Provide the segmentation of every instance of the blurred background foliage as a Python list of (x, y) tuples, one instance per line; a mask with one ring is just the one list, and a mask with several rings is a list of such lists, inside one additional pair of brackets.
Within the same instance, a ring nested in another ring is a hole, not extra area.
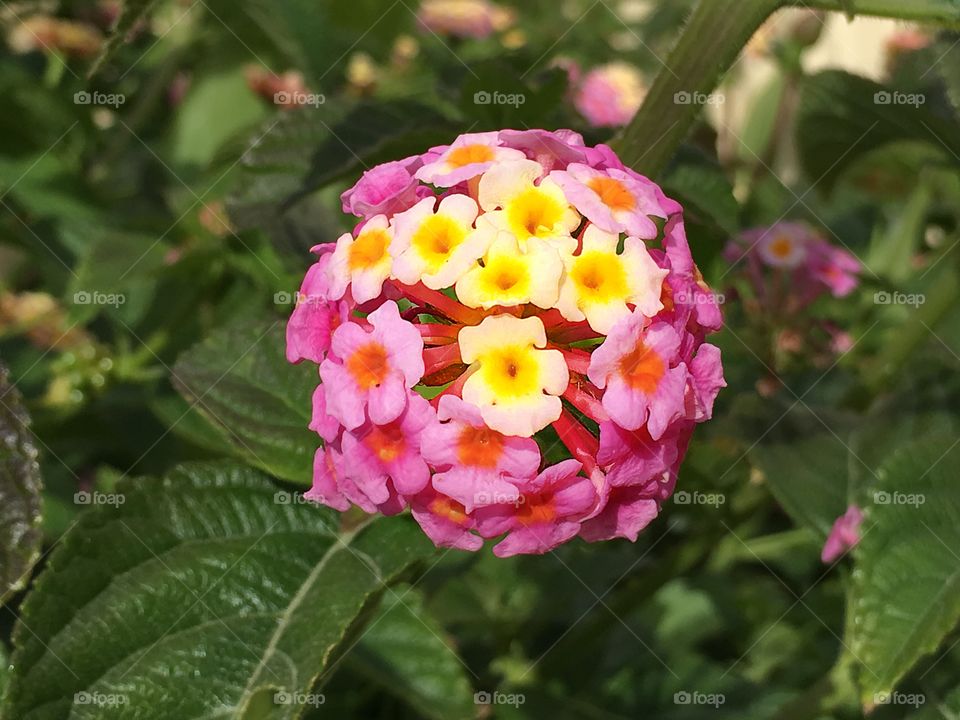
[[(886, 39), (880, 62), (858, 74), (808, 60), (845, 18), (810, 12), (777, 14), (756, 36), (658, 182), (685, 206), (695, 256), (707, 281), (726, 298), (727, 328), (720, 335), (728, 383), (713, 422), (697, 431), (678, 488), (721, 497), (719, 505), (672, 502), (637, 543), (574, 544), (542, 558), (495, 559), (489, 552), (426, 555), (403, 576), (409, 585), (365, 605), (372, 631), (334, 663), (316, 667), (326, 702), (309, 717), (432, 718), (842, 718), (960, 718), (960, 651), (955, 626), (960, 613), (959, 375), (960, 217), (960, 52), (957, 34), (935, 28), (865, 26)], [(307, 485), (315, 440), (305, 428), (313, 377), (283, 360), (282, 327), (313, 247), (350, 228), (338, 197), (366, 168), (448, 141), (458, 133), (510, 127), (574, 128), (592, 143), (611, 140), (617, 129), (591, 127), (572, 101), (577, 79), (566, 70), (629, 62), (649, 82), (664, 66), (692, 2), (524, 0), (489, 37), (463, 38), (418, 27), (415, 0), (132, 0), (128, 3), (12, 1), (0, 4), (7, 42), (0, 57), (0, 355), (16, 388), (1, 395), (9, 413), (22, 401), (32, 425), (9, 455), (22, 467), (37, 455), (43, 476), (43, 516), (26, 502), (17, 521), (39, 532), (11, 536), (11, 546), (32, 544), (13, 567), (43, 566), (64, 532), (95, 533), (112, 508), (85, 509), (74, 494), (136, 487), (140, 476), (162, 476), (181, 463), (230, 457), (266, 472), (279, 492)], [(805, 219), (865, 263), (859, 291), (844, 299), (821, 299), (797, 319), (750, 311), (746, 281), (722, 259), (723, 247), (742, 230), (786, 219)], [(822, 566), (818, 552), (834, 520), (852, 502), (868, 508), (864, 539), (851, 562)], [(29, 633), (66, 648), (71, 629), (44, 616), (38, 599)], [(9, 583), (0, 650), (6, 655), (27, 582)], [(22, 678), (11, 706), (57, 692), (46, 673)], [(877, 504), (875, 492), (923, 493), (926, 505), (906, 508)], [(473, 692), (523, 693), (522, 705), (475, 706)], [(477, 92), (522, 93), (522, 105), (476, 104)], [(275, 91), (313, 94), (315, 105), (290, 108), (275, 103)], [(925, 698), (918, 708), (877, 700), (893, 688)], [(921, 105), (877, 103), (877, 92), (923, 95)], [(683, 693), (722, 694), (720, 707), (684, 704)], [(70, 701), (34, 711), (30, 717), (67, 717)], [(826, 321), (846, 338), (840, 351), (821, 334)], [(878, 301), (881, 293), (923, 297), (915, 305)], [(170, 717), (161, 705), (136, 717)], [(74, 705), (72, 717), (102, 716)], [(257, 603), (254, 573), (245, 600)], [(83, 536), (62, 552), (80, 552)]]

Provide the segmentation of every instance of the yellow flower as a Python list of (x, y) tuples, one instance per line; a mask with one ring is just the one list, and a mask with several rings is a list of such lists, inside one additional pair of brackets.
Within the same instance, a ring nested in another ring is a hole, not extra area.
[(505, 232), (499, 232), (483, 259), (483, 265), (477, 265), (457, 281), (456, 286), (457, 299), (468, 307), (488, 309), (497, 305), (507, 307), (531, 303), (545, 309), (552, 308), (558, 299), (560, 279), (563, 269), (563, 263), (557, 251), (542, 241), (534, 239), (527, 240), (527, 253), (521, 252), (515, 237)]
[(450, 195), (442, 201), (434, 211), (435, 198), (426, 198), (409, 210), (397, 216), (395, 220), (396, 233), (392, 250), (396, 257), (392, 274), (403, 283), (411, 286), (421, 280), (430, 289), (439, 290), (453, 285), (484, 253), (489, 242), (484, 235), (474, 231), (473, 224), (479, 211), (474, 199), (463, 195)]
[(576, 248), (576, 240), (570, 235), (581, 223), (581, 216), (568, 202), (562, 188), (549, 178), (543, 179), (539, 184), (535, 183), (544, 173), (543, 167), (537, 162), (524, 159), (500, 163), (483, 175), (479, 184), (479, 200), (481, 208), (488, 213), (487, 220), (497, 229), (509, 232), (515, 236), (521, 250), (526, 250), (526, 242), (534, 237), (560, 250), (571, 252)]
[(625, 240), (622, 254), (617, 252), (619, 237), (591, 225), (584, 234), (582, 249), (578, 255), (568, 254), (563, 256), (566, 272), (557, 306), (563, 317), (571, 321), (587, 320), (591, 328), (600, 334), (608, 334), (617, 321), (630, 314), (629, 304), (649, 318), (664, 308), (660, 299), (663, 280), (669, 272), (657, 266), (641, 239), (629, 237)]
[(570, 373), (560, 350), (546, 350), (546, 333), (542, 322), (538, 317), (519, 318), (509, 315), (487, 316), (479, 326), (463, 327), (459, 334), (458, 341), (463, 362), (473, 365), (473, 371), (463, 386), (462, 399), (480, 408), (483, 421), (491, 428), (507, 435), (529, 437), (559, 418), (562, 410), (560, 395), (567, 389)]
[(349, 282), (353, 298), (359, 303), (364, 303), (377, 297), (381, 294), (383, 283), (390, 276), (392, 260), (389, 250), (394, 234), (385, 215), (380, 215), (371, 219), (354, 239), (351, 233), (346, 233), (339, 238), (331, 259), (330, 270), (330, 282), (331, 298), (341, 298)]

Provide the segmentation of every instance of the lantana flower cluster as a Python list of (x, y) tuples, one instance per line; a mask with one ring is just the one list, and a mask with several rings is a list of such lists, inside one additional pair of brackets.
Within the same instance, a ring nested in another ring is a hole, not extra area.
[(407, 508), (435, 544), (477, 551), (487, 539), (499, 538), (494, 554), (544, 553), (578, 535), (588, 541), (637, 537), (671, 493), (695, 424), (710, 419), (716, 394), (724, 385), (719, 350), (703, 338), (722, 324), (718, 306), (695, 265), (685, 236), (681, 207), (651, 181), (626, 167), (607, 146), (588, 147), (571, 131), (505, 130), (465, 135), (423, 154), (371, 168), (342, 198), (344, 211), (362, 219), (354, 231), (313, 249), (318, 259), (308, 270), (287, 329), (287, 359), (317, 363), (320, 382), (314, 394), (312, 427), (324, 441), (316, 454), (313, 487), (307, 497), (344, 512), (354, 504), (369, 513), (397, 514)]
[(808, 308), (817, 300), (825, 296), (840, 298), (848, 297), (860, 284), (861, 262), (849, 251), (832, 243), (817, 229), (803, 221), (782, 221), (769, 226), (753, 228), (745, 231), (725, 249), (724, 256), (739, 276), (746, 280), (746, 291), (741, 298), (743, 307), (759, 326), (775, 329), (779, 333), (775, 341), (777, 354), (826, 350), (826, 357), (848, 351), (854, 342), (847, 333), (826, 318), (813, 317)]

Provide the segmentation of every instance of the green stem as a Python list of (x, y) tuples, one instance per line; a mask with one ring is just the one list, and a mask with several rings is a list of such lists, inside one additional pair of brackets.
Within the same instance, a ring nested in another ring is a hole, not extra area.
[(661, 174), (703, 108), (702, 100), (715, 89), (732, 66), (749, 39), (768, 17), (782, 7), (794, 6), (942, 24), (960, 27), (960, 0), (802, 0), (701, 0), (650, 89), (643, 105), (616, 143), (616, 149), (627, 164), (651, 177)]

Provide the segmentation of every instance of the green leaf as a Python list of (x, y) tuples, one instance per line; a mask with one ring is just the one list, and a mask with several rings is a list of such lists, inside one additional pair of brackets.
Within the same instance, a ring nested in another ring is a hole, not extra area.
[(308, 364), (293, 366), (285, 358), (285, 341), (282, 323), (274, 320), (269, 326), (261, 323), (244, 323), (217, 330), (201, 343), (180, 356), (173, 369), (173, 381), (178, 390), (198, 412), (217, 428), (231, 444), (239, 457), (279, 478), (304, 485), (311, 483), (313, 456), (321, 441), (309, 428), (313, 391), (319, 381), (315, 367)]
[(926, 141), (939, 150), (944, 150), (944, 158), (952, 162), (954, 156), (960, 154), (960, 125), (935, 115), (922, 104), (909, 104), (903, 92), (903, 102), (892, 101), (894, 90), (862, 77), (839, 71), (826, 71), (806, 79), (802, 85), (800, 105), (797, 120), (797, 139), (801, 162), (810, 180), (829, 188), (853, 161), (869, 151), (893, 142), (910, 139)]
[(271, 119), (268, 132), (259, 132), (257, 142), (244, 154), (237, 189), (227, 201), (231, 219), (240, 229), (267, 225), (297, 202), (324, 186), (347, 177), (356, 179), (362, 171), (376, 164), (418, 153), (435, 144), (453, 139), (455, 131), (449, 120), (425, 105), (405, 100), (363, 104), (344, 109), (338, 102), (283, 113), (278, 119)]
[(663, 181), (664, 190), (683, 204), (687, 211), (714, 224), (721, 230), (731, 236), (739, 232), (739, 206), (733, 194), (732, 185), (719, 167), (706, 165), (683, 164), (671, 170)]
[(23, 406), (20, 394), (11, 384), (7, 369), (0, 363), (0, 603), (25, 586), (31, 569), (39, 556), (42, 539), (41, 522), (41, 495), (42, 485), (37, 456), (29, 428), (30, 420)]
[(827, 536), (833, 523), (846, 509), (848, 484), (848, 451), (838, 439), (824, 432), (796, 438), (789, 442), (755, 447), (750, 453), (764, 473), (766, 482), (777, 501), (798, 525), (812, 528), (822, 539)]
[(351, 659), (351, 666), (411, 706), (424, 716), (436, 720), (456, 720), (472, 716), (475, 710), (472, 687), (466, 675), (466, 669), (440, 625), (425, 609), (422, 595), (412, 588), (401, 587), (384, 597), (380, 614), (371, 622)]
[(172, 154), (174, 163), (204, 165), (214, 158), (219, 148), (232, 137), (254, 126), (267, 114), (265, 103), (249, 89), (243, 67), (233, 69), (204, 77), (192, 87), (177, 111), (173, 131)]
[(856, 567), (850, 600), (847, 645), (863, 667), (859, 675), (863, 703), (872, 703), (876, 694), (890, 692), (919, 659), (935, 650), (960, 619), (960, 502), (955, 487), (960, 468), (960, 449), (952, 435), (903, 445), (879, 470), (879, 481), (872, 496), (866, 501), (862, 538), (854, 553)]
[(119, 485), (119, 505), (101, 505), (85, 515), (60, 544), (24, 605), (14, 636), (13, 672), (4, 716), (28, 720), (44, 718), (138, 718), (150, 720), (209, 717), (298, 718), (304, 702), (333, 657), (343, 650), (386, 587), (434, 549), (408, 518), (372, 520), (347, 536), (337, 536), (335, 513), (276, 492), (276, 487), (256, 471), (233, 465), (193, 464), (178, 467), (162, 480), (142, 479)]

